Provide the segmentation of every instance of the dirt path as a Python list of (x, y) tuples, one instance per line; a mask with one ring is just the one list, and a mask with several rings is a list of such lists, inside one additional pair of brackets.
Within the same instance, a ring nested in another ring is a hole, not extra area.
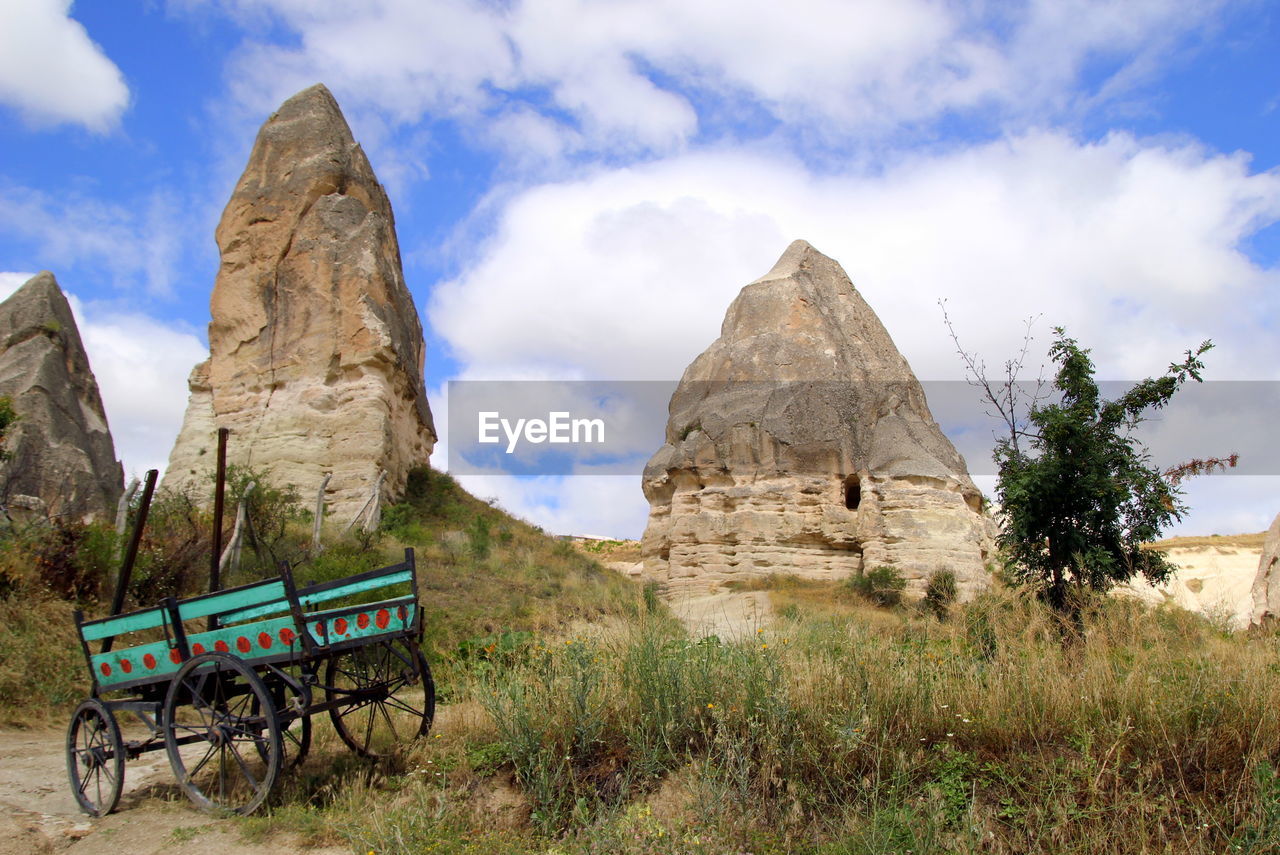
[(269, 855), (304, 851), (312, 855), (347, 855), (348, 849), (302, 849), (296, 841), (280, 838), (250, 842), (241, 839), (239, 824), (198, 812), (177, 789), (164, 750), (147, 753), (127, 764), (122, 799), (115, 813), (97, 820), (81, 814), (69, 788), (65, 764), (64, 732), (61, 728), (44, 730), (0, 730), (0, 855), (32, 855), (38, 853), (149, 855)]
[(672, 611), (696, 637), (715, 635), (727, 642), (753, 637), (757, 630), (768, 625), (772, 619), (773, 614), (768, 592), (764, 591), (739, 592), (735, 591), (718, 591), (713, 593), (673, 598), (667, 602)]

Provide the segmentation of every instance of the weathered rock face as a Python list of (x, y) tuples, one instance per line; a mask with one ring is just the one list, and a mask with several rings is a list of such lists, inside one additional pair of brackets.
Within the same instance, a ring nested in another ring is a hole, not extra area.
[(365, 502), (381, 471), (386, 473), (385, 492), (393, 496), (403, 489), (409, 468), (426, 463), (437, 439), (423, 384), (424, 341), (418, 315), (404, 281), (390, 202), (330, 93), (320, 84), (291, 97), (261, 128), (245, 170), (215, 231), (222, 258), (211, 298), (210, 359), (192, 370), (188, 411), (170, 459), (164, 486), (207, 488), (214, 463), (217, 427), (232, 430), (228, 460), (268, 472), (275, 482), (313, 492), (331, 472), (327, 493), (332, 513), (354, 515)]
[(981, 498), (959, 455), (934, 422), (921, 387), (885, 329), (838, 264), (803, 241), (795, 241), (767, 275), (746, 286), (730, 306), (719, 338), (688, 367), (670, 403), (666, 442), (645, 467), (643, 487), (652, 509), (642, 543), (646, 574), (665, 582), (672, 593), (706, 590), (732, 580), (773, 573), (843, 579), (859, 569), (888, 565), (897, 568), (917, 591), (936, 570), (951, 570), (965, 596), (989, 583), (984, 564), (991, 538), (990, 522), (979, 512)]
[(1251, 622), (1259, 625), (1266, 619), (1280, 618), (1280, 515), (1277, 515), (1267, 532), (1253, 585), (1253, 612)]
[(78, 519), (113, 515), (123, 488), (123, 469), (116, 456), (101, 397), (69, 305), (51, 272), (37, 274), (0, 305), (0, 396), (9, 398), (19, 419), (11, 425), (4, 444), (10, 458), (0, 463), (0, 498), (6, 506)]

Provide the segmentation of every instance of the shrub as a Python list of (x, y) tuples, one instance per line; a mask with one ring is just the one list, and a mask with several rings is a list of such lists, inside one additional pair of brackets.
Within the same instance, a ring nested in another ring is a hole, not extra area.
[(879, 606), (888, 608), (898, 605), (901, 601), (906, 582), (895, 567), (881, 565), (869, 571), (860, 571), (851, 577), (848, 584), (853, 591), (863, 598)]
[(948, 615), (951, 605), (955, 602), (957, 595), (957, 586), (954, 572), (947, 570), (940, 570), (930, 576), (927, 584), (923, 602), (925, 609), (941, 620)]
[(477, 514), (473, 519), (467, 530), (470, 551), (473, 558), (482, 561), (489, 556), (491, 546), (489, 521), (483, 516)]
[(79, 601), (91, 600), (103, 593), (115, 563), (115, 536), (111, 528), (99, 523), (85, 523), (60, 517), (49, 520), (38, 520), (16, 529), (11, 526), (0, 543), (0, 596), (23, 589), (49, 592), (61, 598)]

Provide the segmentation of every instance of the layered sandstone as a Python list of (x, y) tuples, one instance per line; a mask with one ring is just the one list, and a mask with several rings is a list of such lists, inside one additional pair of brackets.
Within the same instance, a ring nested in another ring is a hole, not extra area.
[(1280, 514), (1278, 514), (1267, 531), (1252, 588), (1252, 608), (1251, 623), (1260, 624), (1265, 620), (1280, 617)]
[(645, 467), (642, 486), (652, 508), (642, 543), (646, 575), (664, 582), (672, 593), (712, 590), (726, 582), (777, 572), (832, 580), (884, 565), (897, 568), (917, 592), (936, 571), (953, 571), (964, 597), (989, 584), (985, 564), (991, 544), (991, 527), (963, 460), (932, 418), (922, 388), (882, 324), (838, 264), (803, 241), (794, 242), (768, 274), (745, 287), (727, 310), (720, 337), (687, 368), (670, 402), (666, 441)]
[(393, 497), (403, 489), (409, 469), (426, 463), (437, 439), (423, 384), (424, 344), (420, 320), (404, 280), (390, 202), (328, 89), (318, 84), (290, 98), (261, 128), (246, 167), (216, 229), (221, 261), (211, 297), (210, 358), (191, 371), (189, 407), (166, 472), (165, 487), (208, 492), (218, 427), (230, 428), (229, 461), (265, 472), (278, 484), (292, 484), (307, 493), (318, 489), (327, 473), (333, 475), (326, 490), (331, 510), (339, 516), (357, 513), (384, 471), (386, 492)]
[(1257, 571), (1262, 543), (1262, 535), (1216, 535), (1207, 537), (1177, 537), (1154, 544), (1176, 568), (1170, 578), (1158, 584), (1152, 584), (1139, 575), (1113, 589), (1114, 595), (1136, 598), (1154, 606), (1172, 605), (1236, 628), (1248, 627), (1253, 610), (1252, 587)]
[(68, 301), (51, 273), (45, 271), (32, 278), (0, 305), (0, 397), (8, 398), (18, 418), (4, 434), (5, 459), (0, 462), (0, 500), (8, 510), (79, 519), (113, 516), (123, 489), (123, 471), (115, 451), (99, 389)]

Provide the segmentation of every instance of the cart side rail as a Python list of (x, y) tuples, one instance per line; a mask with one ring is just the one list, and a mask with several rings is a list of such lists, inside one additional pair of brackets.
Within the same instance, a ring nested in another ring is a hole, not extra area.
[[(412, 635), (421, 633), (421, 615), (418, 606), (417, 577), (413, 549), (405, 549), (405, 559), (400, 563), (337, 580), (304, 586), (297, 590), (297, 597), (305, 610), (303, 616), (309, 636), (316, 641), (319, 647), (331, 649), (378, 635)], [(329, 606), (323, 610), (314, 607), (322, 604)]]
[[(183, 623), (208, 616), (221, 617), (228, 612), (283, 599), (286, 588), (282, 578), (274, 578), (182, 601), (166, 598), (159, 607), (77, 624), (96, 691), (113, 691), (165, 681), (190, 657), (208, 651), (234, 652), (245, 658), (257, 653), (288, 657), (297, 644), (298, 626), (291, 614), (276, 620), (258, 622), (252, 626), (219, 626), (207, 632), (188, 632)], [(163, 629), (164, 637), (114, 647), (107, 642), (155, 629)], [(103, 649), (96, 654), (90, 649), (89, 642), (104, 641)], [(268, 633), (271, 643), (265, 648), (261, 642)]]
[(79, 629), (82, 640), (86, 642), (97, 641), (144, 630), (162, 627), (168, 620), (164, 607), (156, 607), (112, 617), (80, 622)]
[[(168, 597), (159, 607), (93, 621), (77, 621), (95, 692), (125, 689), (167, 680), (188, 658), (206, 652), (224, 652), (256, 664), (286, 661), (364, 641), (380, 635), (420, 635), (422, 625), (417, 600), (416, 568), (411, 548), (400, 563), (331, 581), (295, 589), (289, 568), (278, 577), (180, 601)], [(165, 638), (93, 653), (88, 643), (163, 628)], [(214, 628), (199, 632), (186, 629), (192, 621), (212, 617)], [(329, 604), (323, 611), (314, 607)]]

